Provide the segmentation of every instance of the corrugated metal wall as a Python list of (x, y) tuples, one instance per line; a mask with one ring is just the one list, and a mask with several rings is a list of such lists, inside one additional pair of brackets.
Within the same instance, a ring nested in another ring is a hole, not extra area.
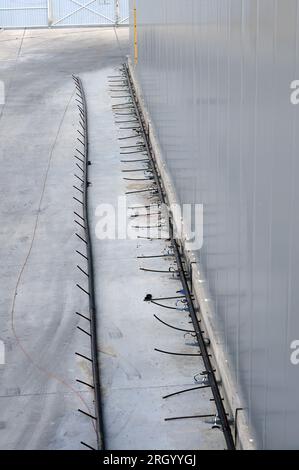
[(205, 271), (211, 303), (236, 380), (243, 393), (252, 425), (256, 431), (258, 448), (299, 448), (298, 428), (299, 416), (299, 366), (291, 365), (291, 342), (299, 338), (299, 219), (298, 215), (299, 187), (297, 180), (299, 172), (299, 107), (290, 104), (290, 83), (299, 77), (299, 0), (136, 0), (139, 56), (136, 71), (149, 110), (155, 124), (162, 150), (182, 202), (204, 203), (204, 245), (200, 253), (200, 259)]
[(129, 24), (129, 0), (122, 0), (124, 1), (119, 1), (119, 23), (122, 24)]
[(0, 0), (0, 27), (4, 27), (63, 26), (79, 26), (102, 25), (114, 25), (117, 21), (121, 24), (128, 24), (129, 7), (128, 4), (129, 0), (118, 0), (119, 17), (118, 14), (116, 0)]
[(0, 0), (0, 27), (22, 27), (25, 25), (29, 27), (46, 26), (48, 25), (48, 13), (47, 0)]

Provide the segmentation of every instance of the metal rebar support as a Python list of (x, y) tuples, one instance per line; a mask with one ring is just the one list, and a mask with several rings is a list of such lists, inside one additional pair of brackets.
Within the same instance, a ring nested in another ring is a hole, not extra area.
[[(200, 351), (200, 356), (203, 361), (209, 380), (209, 384), (214, 398), (218, 416), (225, 439), (228, 450), (235, 450), (235, 446), (228, 417), (220, 392), (212, 363), (207, 348), (206, 342), (200, 327), (200, 324), (189, 285), (187, 276), (183, 266), (184, 258), (183, 253), (181, 253), (179, 244), (174, 235), (173, 222), (170, 214), (169, 217), (169, 228), (170, 238), (177, 266), (177, 271), (181, 281), (189, 312)], [(149, 167), (151, 168), (156, 186), (158, 195), (161, 203), (166, 204), (167, 201), (156, 161), (152, 151), (149, 137), (135, 90), (132, 78), (127, 64), (123, 65), (124, 75), (127, 80), (129, 92), (139, 125), (139, 137), (143, 137), (147, 154), (149, 159)]]
[(82, 102), (82, 112), (80, 112), (81, 118), (83, 122), (84, 135), (83, 140), (83, 151), (79, 153), (83, 156), (84, 163), (82, 165), (83, 180), (82, 184), (83, 188), (83, 218), (85, 222), (84, 227), (86, 250), (86, 258), (88, 269), (88, 287), (90, 331), (91, 345), (91, 356), (94, 392), (95, 418), (95, 426), (97, 437), (97, 445), (99, 450), (105, 450), (105, 444), (103, 418), (102, 410), (101, 389), (99, 362), (98, 354), (97, 327), (97, 314), (95, 296), (94, 271), (92, 245), (89, 224), (88, 197), (88, 190), (89, 186), (88, 179), (89, 160), (88, 155), (88, 120), (86, 99), (82, 82), (80, 77), (73, 77), (80, 94)]

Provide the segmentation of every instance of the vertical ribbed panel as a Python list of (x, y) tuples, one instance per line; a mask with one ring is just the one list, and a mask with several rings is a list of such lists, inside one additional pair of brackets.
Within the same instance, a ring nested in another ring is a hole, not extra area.
[[(299, 186), (296, 180), (299, 173), (298, 142), (299, 107), (290, 103), (290, 83), (298, 78), (299, 2), (295, 0), (136, 0), (138, 31), (138, 63), (136, 71), (146, 103), (155, 125), (162, 150), (182, 203), (204, 203), (204, 244), (200, 256), (214, 319), (238, 385), (244, 396), (259, 448), (298, 448), (299, 396), (299, 367), (291, 364), (291, 342), (299, 338), (299, 219), (298, 214)], [(131, 53), (134, 58), (133, 37), (131, 33)]]
[[(28, 27), (39, 26), (41, 27), (50, 25), (57, 26), (73, 26), (114, 25), (116, 20), (116, 11), (115, 0), (13, 0), (0, 0), (0, 27)], [(129, 0), (119, 0), (120, 24), (128, 24), (129, 6), (128, 4)]]
[(0, 0), (0, 27), (4, 27), (43, 26), (47, 26), (48, 20), (47, 0)]
[(119, 4), (120, 10), (120, 24), (129, 24), (129, 0), (120, 0)]

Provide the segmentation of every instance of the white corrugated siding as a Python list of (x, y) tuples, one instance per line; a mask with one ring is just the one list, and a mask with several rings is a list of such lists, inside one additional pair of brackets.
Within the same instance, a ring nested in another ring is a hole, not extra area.
[(124, 0), (119, 2), (120, 15), (120, 19), (119, 23), (122, 24), (129, 24), (129, 0)]
[(0, 27), (4, 27), (43, 26), (48, 26), (48, 15), (47, 0), (0, 0)]
[[(156, 129), (160, 145), (181, 202), (204, 204), (204, 244), (199, 256), (199, 266), (208, 301), (203, 304), (203, 312), (208, 310), (217, 336), (221, 338), (232, 371), (244, 396), (244, 403), (257, 436), (256, 446), (262, 449), (298, 449), (299, 395), (299, 365), (295, 366), (290, 361), (291, 343), (299, 338), (299, 221), (298, 212), (299, 190), (298, 180), (299, 168), (299, 107), (290, 103), (290, 83), (299, 78), (299, 0), (136, 0), (138, 37), (138, 63), (135, 67), (144, 100)], [(130, 54), (134, 57), (134, 41)]]
[[(114, 25), (117, 17), (116, 12), (116, 0), (0, 0), (0, 27), (7, 27), (58, 26), (81, 26), (104, 25)], [(129, 8), (128, 4), (128, 0), (119, 0), (119, 21), (122, 25), (128, 23)]]

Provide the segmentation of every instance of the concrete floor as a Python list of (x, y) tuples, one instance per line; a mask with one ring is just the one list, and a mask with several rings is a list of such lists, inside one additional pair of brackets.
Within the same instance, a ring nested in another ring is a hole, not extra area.
[[(0, 35), (0, 79), (6, 83), (6, 104), (0, 108), (0, 157), (1, 161), (0, 184), (1, 197), (0, 258), (1, 295), (0, 300), (0, 339), (5, 342), (6, 364), (0, 366), (0, 449), (79, 449), (81, 440), (94, 446), (95, 436), (92, 421), (76, 412), (77, 408), (87, 409), (85, 403), (92, 409), (92, 397), (87, 388), (76, 383), (76, 378), (89, 381), (90, 370), (86, 361), (76, 359), (75, 351), (89, 355), (89, 339), (75, 329), (80, 320), (74, 313), (87, 308), (86, 300), (74, 286), (81, 279), (75, 268), (77, 260), (75, 254), (78, 243), (74, 236), (73, 205), (74, 164), (73, 157), (78, 119), (71, 74), (76, 73), (97, 87), (97, 75), (123, 60), (127, 44), (127, 29), (119, 29), (117, 41), (114, 29), (83, 29), (2, 31)], [(101, 125), (98, 121), (98, 132)]]
[[(77, 408), (93, 411), (92, 396), (75, 378), (90, 382), (91, 371), (85, 360), (76, 358), (75, 351), (89, 356), (89, 339), (75, 329), (77, 325), (86, 326), (73, 312), (86, 310), (87, 300), (73, 287), (83, 279), (74, 268), (78, 261), (74, 251), (80, 247), (74, 236), (73, 211), (76, 207), (72, 197), (74, 165), (73, 156), (78, 118), (71, 73), (82, 76), (87, 95), (90, 129), (91, 188), (90, 197), (93, 233), (98, 221), (95, 212), (100, 202), (115, 204), (128, 188), (122, 178), (117, 131), (112, 113), (107, 78), (124, 59), (127, 49), (128, 30), (124, 28), (116, 31), (108, 29), (5, 31), (0, 34), (0, 74), (6, 85), (7, 103), (0, 111), (1, 173), (1, 229), (0, 236), (1, 264), (0, 337), (6, 345), (6, 364), (0, 367), (0, 449), (81, 449), (80, 440), (95, 446), (95, 434), (91, 421), (77, 412)], [(146, 304), (142, 300), (147, 292), (157, 296), (174, 295), (180, 284), (166, 275), (139, 272), (139, 266), (164, 268), (170, 264), (160, 260), (139, 263), (136, 256), (144, 254), (161, 254), (166, 242), (133, 240), (100, 241), (93, 235), (99, 324), (99, 343), (107, 444), (109, 449), (220, 449), (225, 447), (222, 433), (203, 420), (164, 422), (164, 417), (214, 412), (210, 391), (194, 392), (163, 401), (162, 395), (194, 385), (193, 376), (204, 368), (199, 358), (168, 356), (154, 352), (155, 347), (171, 351), (195, 352), (196, 348), (190, 346), (190, 337), (159, 324), (153, 317), (154, 312), (167, 322), (188, 329), (188, 317), (184, 314)], [(143, 197), (132, 197), (128, 203), (149, 202)]]
[[(94, 251), (96, 262), (97, 293), (99, 312), (99, 326), (106, 436), (109, 449), (224, 449), (225, 445), (222, 433), (203, 420), (184, 420), (165, 422), (164, 418), (174, 416), (213, 413), (216, 407), (209, 400), (212, 396), (210, 390), (198, 391), (165, 400), (161, 399), (166, 394), (194, 386), (194, 375), (205, 369), (199, 357), (184, 357), (164, 355), (157, 352), (153, 348), (176, 352), (198, 353), (197, 348), (192, 346), (193, 340), (182, 332), (172, 330), (158, 322), (153, 315), (157, 315), (166, 322), (184, 329), (190, 329), (188, 314), (154, 306), (143, 301), (146, 294), (151, 293), (155, 297), (174, 296), (182, 285), (167, 274), (141, 272), (138, 267), (167, 270), (171, 263), (164, 260), (139, 260), (138, 255), (160, 255), (169, 244), (159, 240), (94, 240)], [(91, 88), (91, 83), (87, 84), (87, 94), (90, 116), (90, 156), (93, 163), (92, 170), (91, 210), (94, 215), (99, 204), (108, 203), (117, 208), (119, 197), (123, 197), (126, 191), (145, 188), (149, 183), (124, 182), (122, 169), (141, 168), (142, 164), (122, 164), (121, 159), (129, 160), (141, 157), (120, 155), (120, 145), (134, 145), (134, 140), (118, 142), (117, 138), (130, 135), (130, 131), (119, 131), (113, 121), (126, 119), (114, 116), (111, 110), (112, 105), (126, 100), (111, 100), (107, 75), (104, 71), (98, 77), (97, 87)], [(127, 196), (127, 206), (150, 203), (146, 195)], [(138, 218), (133, 223), (137, 225), (146, 225), (146, 219)], [(99, 218), (95, 215), (92, 219), (94, 231)], [(142, 178), (142, 173), (128, 176)], [(145, 235), (144, 231), (136, 231), (136, 235)], [(155, 225), (155, 218), (151, 218), (150, 225)], [(108, 75), (114, 75), (118, 72), (112, 70)]]

